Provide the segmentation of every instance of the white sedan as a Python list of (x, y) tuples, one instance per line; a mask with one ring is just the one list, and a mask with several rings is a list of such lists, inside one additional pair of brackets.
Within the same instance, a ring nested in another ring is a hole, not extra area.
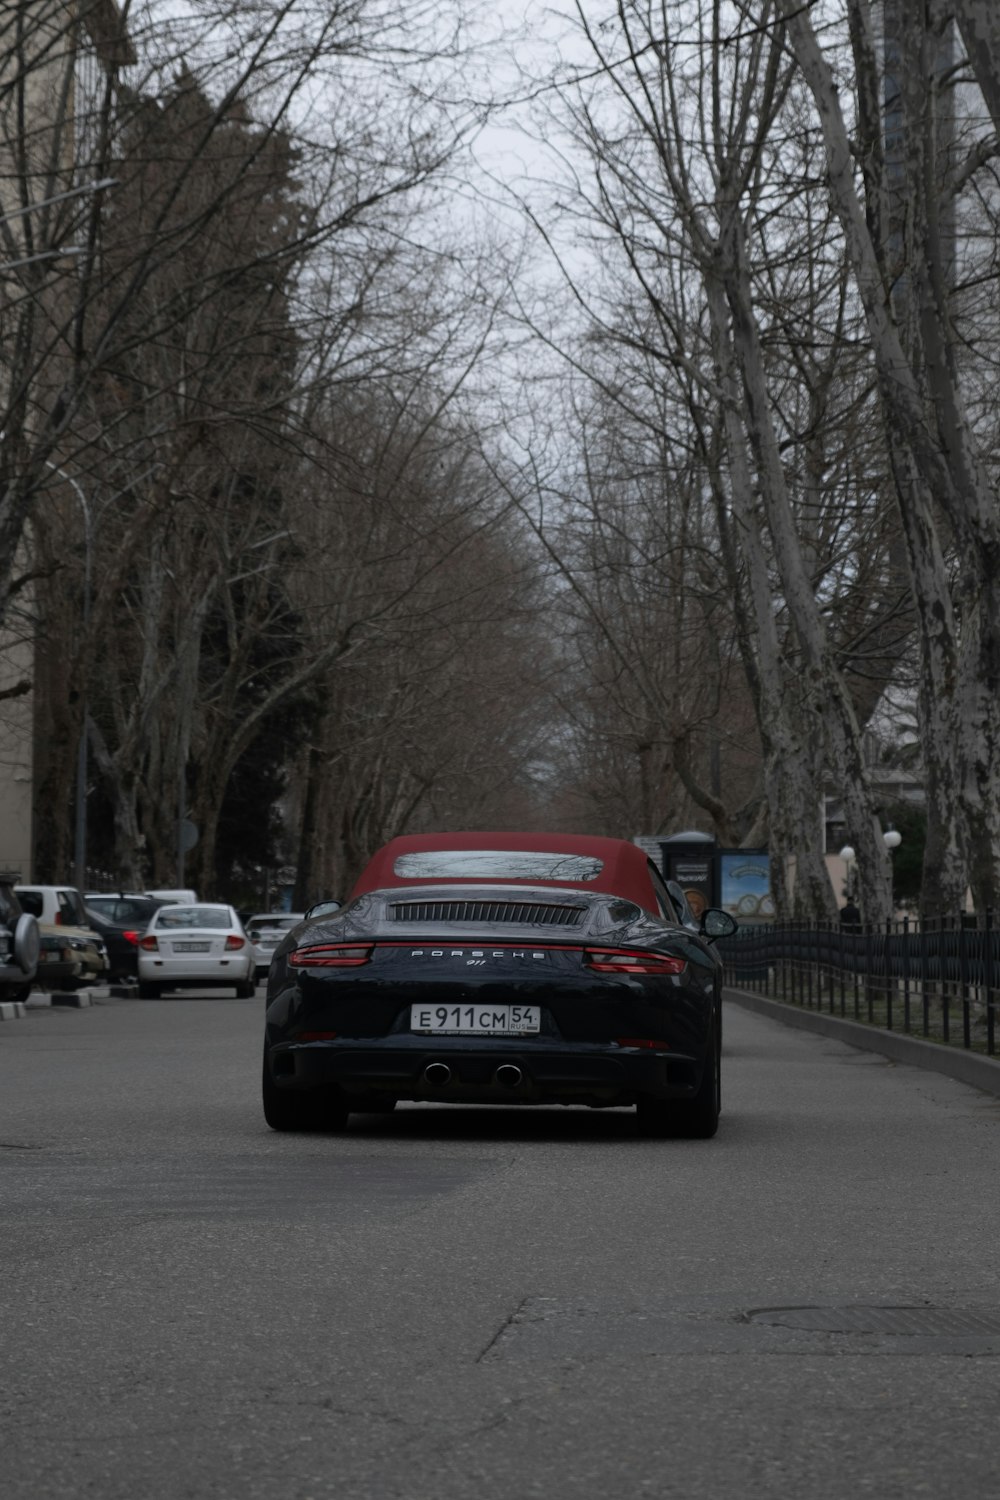
[(155, 999), (163, 990), (187, 987), (203, 988), (221, 986), (235, 988), (238, 998), (251, 998), (255, 992), (255, 960), (252, 946), (234, 909), (229, 904), (168, 904), (155, 912), (143, 937), (139, 940), (138, 971), (140, 998)]
[(266, 977), (274, 951), (283, 938), (286, 932), (304, 920), (304, 913), (282, 912), (280, 913), (263, 913), (252, 915), (246, 923), (246, 928), (254, 949), (257, 979)]

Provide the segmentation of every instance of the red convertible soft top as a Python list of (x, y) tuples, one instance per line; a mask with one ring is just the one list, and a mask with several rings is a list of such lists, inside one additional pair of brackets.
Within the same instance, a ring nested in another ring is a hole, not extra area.
[(509, 884), (585, 890), (620, 896), (655, 914), (657, 903), (645, 852), (627, 840), (597, 836), (528, 832), (481, 832), (477, 831), (399, 836), (379, 849), (362, 872), (351, 893), (351, 899), (371, 890), (433, 884)]

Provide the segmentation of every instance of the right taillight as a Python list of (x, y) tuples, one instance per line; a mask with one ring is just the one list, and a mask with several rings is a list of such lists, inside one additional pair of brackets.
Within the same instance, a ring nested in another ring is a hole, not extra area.
[(123, 939), (133, 946), (139, 946), (140, 935), (137, 930), (123, 930), (121, 934)]
[(374, 945), (342, 944), (318, 944), (298, 948), (291, 953), (288, 960), (290, 966), (296, 968), (331, 967), (354, 967), (369, 963)]
[(154, 952), (158, 951), (158, 942), (156, 936), (146, 934), (139, 941), (139, 947), (148, 952)]
[(626, 975), (658, 975), (670, 976), (682, 974), (686, 966), (686, 961), (680, 957), (649, 952), (639, 952), (617, 949), (589, 948), (584, 951), (584, 964), (596, 972)]

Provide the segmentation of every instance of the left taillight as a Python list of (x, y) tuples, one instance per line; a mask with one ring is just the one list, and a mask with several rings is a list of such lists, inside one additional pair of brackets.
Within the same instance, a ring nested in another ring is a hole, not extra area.
[(670, 976), (682, 974), (687, 964), (682, 957), (649, 952), (638, 952), (617, 949), (587, 948), (584, 953), (584, 964), (595, 972), (628, 975), (659, 975)]
[(375, 944), (360, 945), (356, 944), (317, 944), (295, 949), (290, 955), (288, 961), (293, 968), (331, 967), (355, 967), (369, 963)]
[(158, 951), (158, 942), (156, 936), (148, 934), (139, 939), (139, 947), (148, 952), (154, 952)]

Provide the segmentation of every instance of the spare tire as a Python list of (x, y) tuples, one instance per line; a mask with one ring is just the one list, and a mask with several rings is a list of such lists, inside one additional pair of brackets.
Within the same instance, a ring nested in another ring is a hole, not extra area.
[(15, 961), (26, 976), (31, 977), (35, 975), (40, 953), (40, 938), (37, 920), (32, 914), (22, 913), (15, 926), (13, 937), (13, 952)]

